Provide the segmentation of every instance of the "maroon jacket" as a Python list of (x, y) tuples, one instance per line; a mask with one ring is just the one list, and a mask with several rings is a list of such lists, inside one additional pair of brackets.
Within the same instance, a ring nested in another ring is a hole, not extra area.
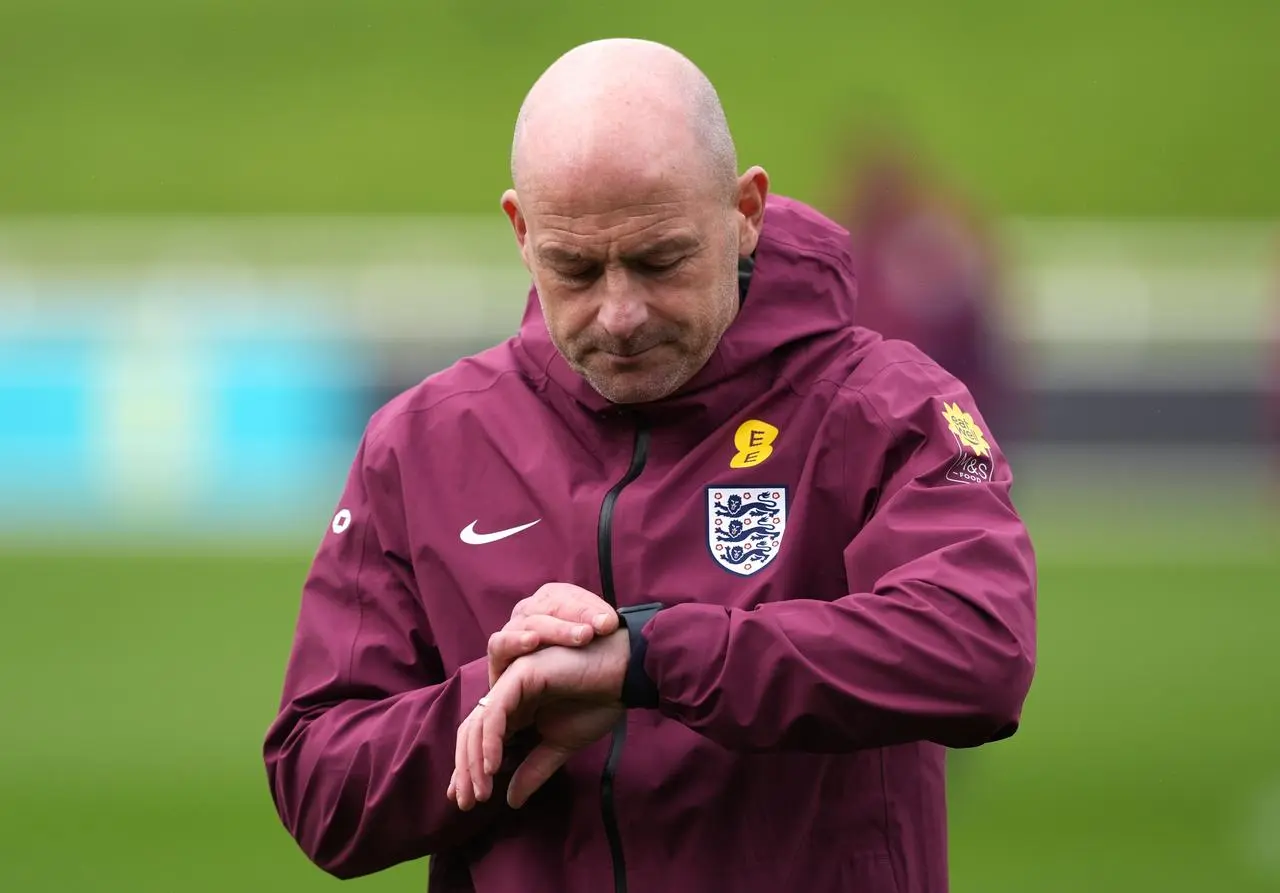
[[(519, 336), (430, 378), (378, 411), (367, 429), (333, 522), (306, 582), (280, 713), (264, 743), (271, 792), (283, 823), (313, 861), (336, 876), (357, 876), (430, 854), (431, 893), (666, 891), (936, 893), (947, 889), (944, 747), (972, 747), (1013, 734), (1033, 675), (1035, 576), (1032, 546), (1010, 499), (1010, 471), (964, 387), (914, 348), (851, 325), (855, 295), (845, 231), (798, 202), (773, 198), (742, 310), (705, 368), (672, 399), (630, 408), (607, 405), (557, 355), (532, 294)], [(623, 606), (657, 602), (666, 606), (644, 625), (643, 672), (656, 694), (656, 708), (631, 708), (620, 731), (581, 752), (518, 812), (499, 797), (464, 815), (447, 798), (457, 727), (486, 689), (486, 637), (507, 622), (512, 606), (547, 581), (575, 582)], [(535, 523), (502, 539), (476, 544), (468, 538)]]

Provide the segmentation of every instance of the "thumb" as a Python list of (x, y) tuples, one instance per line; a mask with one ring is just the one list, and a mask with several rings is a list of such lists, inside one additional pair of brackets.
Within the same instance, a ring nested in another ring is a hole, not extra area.
[(518, 809), (567, 762), (574, 750), (558, 745), (542, 742), (533, 748), (517, 768), (514, 773), (508, 787), (507, 800), (510, 807)]
[(597, 613), (592, 617), (590, 621), (597, 635), (602, 636), (608, 635), (614, 632), (618, 629), (620, 621), (618, 613), (615, 609), (611, 609)]

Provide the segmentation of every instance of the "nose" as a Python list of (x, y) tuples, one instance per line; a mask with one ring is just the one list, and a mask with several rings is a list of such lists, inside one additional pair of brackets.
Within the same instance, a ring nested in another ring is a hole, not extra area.
[(604, 295), (597, 315), (597, 319), (602, 328), (612, 337), (622, 340), (628, 339), (640, 329), (648, 319), (648, 311), (643, 296), (628, 288), (625, 276), (611, 272), (606, 277), (604, 285)]

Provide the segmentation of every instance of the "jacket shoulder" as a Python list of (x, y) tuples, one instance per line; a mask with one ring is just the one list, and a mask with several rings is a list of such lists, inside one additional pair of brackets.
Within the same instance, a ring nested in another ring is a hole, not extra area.
[(434, 425), (475, 409), (483, 404), (501, 402), (494, 399), (496, 393), (506, 394), (511, 387), (524, 388), (528, 385), (514, 355), (512, 339), (481, 352), (461, 359), (398, 394), (376, 410), (371, 416), (364, 433), (365, 450), (375, 456), (398, 443), (412, 438), (413, 432), (425, 419)]
[(945, 402), (960, 403), (966, 411), (974, 411), (972, 396), (962, 382), (914, 345), (904, 341), (881, 338), (872, 332), (855, 339), (855, 347), (851, 352), (853, 361), (827, 380), (836, 387), (835, 405), (862, 418), (868, 423), (877, 426), (895, 438), (916, 427), (920, 416)]

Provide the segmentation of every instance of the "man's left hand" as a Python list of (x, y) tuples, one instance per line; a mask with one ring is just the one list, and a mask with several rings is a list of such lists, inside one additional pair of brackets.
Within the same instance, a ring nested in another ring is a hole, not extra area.
[(576, 647), (588, 644), (593, 638), (613, 633), (620, 626), (617, 611), (597, 594), (576, 585), (552, 582), (542, 586), (532, 595), (515, 604), (509, 623), (490, 637), (487, 648), (489, 660), (489, 683), (491, 687), (514, 660), (539, 649), (555, 645)]
[(581, 647), (551, 646), (514, 660), (458, 729), (454, 774), (447, 794), (464, 810), (488, 799), (492, 791), (492, 779), (501, 763), (504, 744), (511, 735), (533, 724), (541, 740), (518, 767), (508, 787), (507, 800), (512, 807), (519, 807), (577, 751), (607, 734), (622, 713), (621, 693), (631, 650), (626, 630), (619, 630)]

